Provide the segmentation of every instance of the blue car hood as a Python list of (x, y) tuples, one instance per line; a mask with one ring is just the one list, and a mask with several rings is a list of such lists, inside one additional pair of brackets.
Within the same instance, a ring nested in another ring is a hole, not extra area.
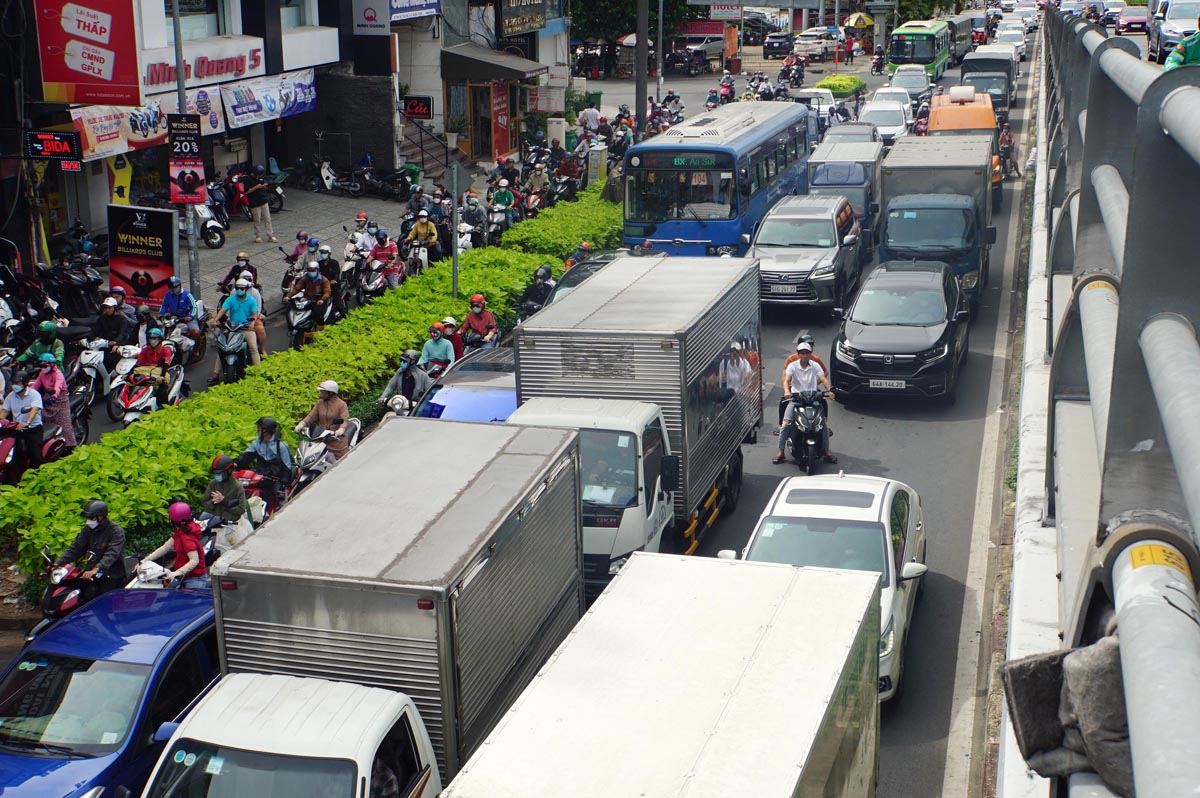
[(6, 749), (0, 749), (0, 798), (69, 798), (77, 792), (94, 786), (115, 762), (117, 758), (117, 753), (85, 759), (66, 759), (48, 756), (28, 756)]

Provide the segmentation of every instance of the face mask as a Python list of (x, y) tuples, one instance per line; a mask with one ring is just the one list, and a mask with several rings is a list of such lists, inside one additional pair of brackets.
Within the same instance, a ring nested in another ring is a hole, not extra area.
[(316, 247), (309, 247), (308, 250), (309, 253), (316, 253), (317, 249)]
[(407, 370), (409, 363), (406, 361), (402, 361), (400, 367), (401, 371)]
[(248, 265), (248, 261), (239, 259), (236, 264), (240, 267), (244, 267)]
[(472, 312), (480, 315), (483, 309), (482, 306), (476, 305), (472, 305)]
[(227, 478), (225, 474), (221, 473), (223, 474), (217, 474), (215, 477), (216, 481), (220, 482), (224, 482)]
[(370, 235), (375, 235), (377, 232), (378, 228), (372, 226), (367, 228), (368, 233), (372, 234)]
[(42, 364), (41, 368), (43, 372), (47, 372), (51, 370), (55, 365), (47, 362), (46, 364)]
[(329, 253), (320, 253), (320, 257), (319, 255), (320, 260), (327, 260), (329, 257)]
[(247, 293), (247, 289), (238, 289), (237, 288), (236, 293), (238, 297), (245, 297)]
[(26, 386), (21, 383), (13, 383), (13, 390), (19, 395), (24, 393)]
[(92, 529), (96, 529), (100, 522), (96, 519), (86, 519), (86, 526)]
[(310, 271), (306, 273), (308, 274), (309, 279), (314, 279), (314, 280), (318, 277), (319, 273), (320, 272), (314, 271)]

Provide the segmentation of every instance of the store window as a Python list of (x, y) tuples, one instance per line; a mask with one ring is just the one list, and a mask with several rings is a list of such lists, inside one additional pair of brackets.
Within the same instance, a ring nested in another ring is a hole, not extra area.
[(281, 0), (280, 4), (281, 26), (283, 30), (317, 24), (309, 18), (309, 0)]
[[(221, 35), (221, 17), (220, 0), (178, 0), (182, 38), (186, 41), (201, 39)], [(172, 20), (172, 0), (164, 0), (165, 13), (167, 20), (166, 29), (168, 46), (174, 46), (174, 30)]]

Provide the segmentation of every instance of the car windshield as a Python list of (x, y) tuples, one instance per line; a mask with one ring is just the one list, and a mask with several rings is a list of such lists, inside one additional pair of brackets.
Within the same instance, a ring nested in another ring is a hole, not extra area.
[(889, 51), (889, 60), (893, 63), (928, 63), (933, 60), (935, 47), (933, 38), (908, 36), (895, 36), (891, 39)]
[(890, 84), (891, 86), (905, 89), (925, 89), (928, 85), (928, 79), (924, 72), (909, 71), (907, 72), (898, 70), (893, 77)]
[(960, 208), (922, 208), (916, 209), (893, 210), (888, 213), (885, 237), (886, 244), (893, 247), (962, 248), (969, 246), (973, 229), (971, 212)]
[(1106, 9), (1111, 10), (1120, 10), (1126, 8), (1126, 3), (1119, 0), (1106, 0), (1105, 5)]
[(872, 97), (872, 101), (887, 101), (903, 103), (909, 103), (909, 96), (907, 91), (901, 88), (896, 88), (892, 89), (877, 89)]
[(763, 220), (754, 243), (757, 247), (815, 247), (826, 248), (835, 246), (836, 230), (832, 220), (812, 220), (779, 218)]
[(997, 94), (1002, 95), (1006, 92), (1005, 78), (1002, 76), (982, 77), (968, 74), (962, 78), (962, 85), (970, 85), (979, 93)]
[(864, 111), (859, 117), (860, 121), (872, 123), (878, 127), (893, 127), (904, 126), (906, 122), (904, 114), (902, 110), (898, 109), (869, 109)]
[(626, 199), (626, 217), (628, 221), (656, 223), (668, 220), (687, 220), (700, 221), (734, 219), (737, 215), (732, 171), (631, 169), (627, 178)]
[(1081, 3), (1077, 2), (1062, 2), (1059, 7), (1059, 10), (1063, 12), (1072, 12), (1076, 11), (1081, 7)]
[(138, 703), (150, 673), (150, 666), (87, 659), (25, 651), (0, 685), (0, 748), (40, 749), (52, 754), (91, 756), (117, 750), (136, 718)]
[(751, 561), (876, 572), (881, 574), (883, 583), (888, 584), (887, 562), (888, 558), (888, 546), (882, 525), (878, 523), (828, 519), (769, 516), (761, 521), (744, 559)]
[(637, 501), (637, 476), (636, 437), (631, 433), (606, 430), (582, 429), (580, 435), (582, 500), (586, 504), (614, 507), (633, 507)]
[(855, 301), (849, 317), (851, 321), (867, 325), (911, 326), (927, 327), (946, 322), (946, 311), (943, 293), (937, 288), (891, 288), (867, 285), (861, 292)]
[(1024, 35), (1020, 32), (1014, 29), (1001, 30), (997, 37), (999, 41), (1005, 42), (1010, 41), (1024, 43)]
[(1143, 19), (1147, 16), (1147, 12), (1145, 8), (1131, 7), (1126, 7), (1121, 10), (1121, 16), (1128, 19), (1139, 18)]
[(1183, 3), (1177, 2), (1169, 5), (1165, 15), (1167, 19), (1185, 19), (1194, 23), (1200, 16), (1200, 3)]
[(319, 796), (323, 798), (354, 798), (357, 772), (356, 764), (350, 760), (323, 758), (295, 757), (229, 748), (181, 737), (164, 755), (161, 766), (147, 792), (149, 798), (225, 798), (229, 796), (253, 796), (257, 798), (294, 798), (298, 796)]
[(515, 387), (505, 388), (459, 385), (434, 386), (420, 403), (415, 414), (419, 417), (461, 421), (490, 422), (503, 422), (515, 411), (517, 404)]

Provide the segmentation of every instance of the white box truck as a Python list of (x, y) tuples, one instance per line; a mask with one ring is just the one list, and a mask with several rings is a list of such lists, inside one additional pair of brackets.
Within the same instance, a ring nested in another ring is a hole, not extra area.
[(736, 508), (742, 487), (742, 440), (753, 439), (762, 420), (759, 289), (758, 262), (752, 259), (668, 257), (618, 257), (572, 291), (515, 328), (517, 408), (509, 423), (580, 428), (585, 583), (589, 600), (599, 593), (635, 550), (680, 550), (690, 554), (720, 515)]
[(633, 556), (443, 793), (444, 798), (615, 798), (626, 795), (641, 798), (869, 798), (876, 794), (879, 748), (879, 710), (876, 694), (879, 630), (879, 577), (872, 573), (639, 553)]

